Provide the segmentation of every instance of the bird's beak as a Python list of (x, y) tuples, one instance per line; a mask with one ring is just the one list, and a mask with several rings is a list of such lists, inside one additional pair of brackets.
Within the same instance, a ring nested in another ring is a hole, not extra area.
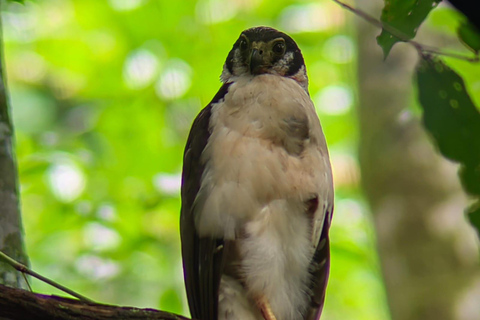
[(251, 53), (250, 62), (250, 70), (252, 74), (256, 74), (257, 72), (255, 71), (259, 71), (260, 68), (263, 63), (263, 59), (262, 55), (258, 49), (253, 49)]
[(261, 43), (262, 44), (255, 44), (252, 46), (252, 50), (250, 56), (250, 61), (249, 65), (251, 73), (256, 75), (259, 74), (265, 73), (267, 69), (268, 64), (266, 60), (267, 60), (267, 54), (265, 44)]

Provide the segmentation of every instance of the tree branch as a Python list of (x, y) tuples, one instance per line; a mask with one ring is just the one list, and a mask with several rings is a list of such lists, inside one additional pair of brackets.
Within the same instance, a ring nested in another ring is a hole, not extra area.
[(115, 319), (130, 320), (191, 320), (182, 316), (167, 312), (151, 309), (144, 309), (120, 306), (116, 306), (86, 302), (54, 296), (45, 295), (32, 293), (24, 290), (8, 287), (0, 285), (0, 319), (5, 320), (78, 320), (82, 319), (89, 320), (111, 320)]

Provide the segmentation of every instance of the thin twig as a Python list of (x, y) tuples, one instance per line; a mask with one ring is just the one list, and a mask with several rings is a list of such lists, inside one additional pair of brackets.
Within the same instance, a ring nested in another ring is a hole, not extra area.
[(408, 41), (408, 43), (413, 45), (416, 44), (420, 46), (423, 53), (430, 53), (444, 56), (453, 58), (470, 62), (479, 62), (480, 60), (480, 56), (476, 52), (474, 57), (469, 57), (461, 54), (457, 54), (455, 53), (442, 51), (439, 49), (434, 48), (430, 49), (426, 48), (414, 41)]
[(450, 57), (471, 62), (480, 62), (480, 57), (477, 51), (474, 57), (471, 57), (460, 54), (445, 52), (440, 49), (426, 46), (408, 38), (410, 38), (400, 31), (388, 25), (384, 24), (376, 18), (361, 10), (353, 7), (350, 5), (342, 2), (338, 0), (331, 0), (334, 2), (368, 22), (373, 25), (379, 28), (383, 29), (401, 41), (409, 44), (416, 48), (420, 53), (430, 53), (438, 55)]
[(21, 272), (23, 273), (21, 273), (28, 287), (30, 292), (33, 292), (32, 287), (31, 287), (27, 277), (25, 273)]
[(92, 303), (95, 302), (77, 293), (72, 290), (67, 288), (62, 285), (55, 282), (39, 274), (16, 261), (0, 251), (0, 259), (4, 261), (20, 272), (28, 274), (56, 288), (77, 298), (82, 301)]

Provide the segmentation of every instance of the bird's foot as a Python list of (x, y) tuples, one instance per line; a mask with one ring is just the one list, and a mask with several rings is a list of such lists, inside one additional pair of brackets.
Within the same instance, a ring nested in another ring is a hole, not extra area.
[(265, 320), (276, 320), (276, 318), (271, 309), (271, 307), (268, 301), (265, 297), (260, 297), (262, 298), (257, 299), (257, 304), (260, 310), (262, 315)]

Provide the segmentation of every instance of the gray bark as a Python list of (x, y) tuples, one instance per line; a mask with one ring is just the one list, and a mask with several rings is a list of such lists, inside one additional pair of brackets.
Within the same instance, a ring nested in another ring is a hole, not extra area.
[[(19, 207), (18, 186), (18, 182), (17, 171), (13, 146), (14, 139), (13, 126), (10, 118), (5, 71), (4, 73), (3, 43), (1, 19), (0, 15), (0, 119), (0, 250), (12, 258), (23, 264), (28, 264), (28, 259), (24, 248), (22, 224)], [(25, 280), (21, 274), (5, 263), (0, 261), (0, 283), (14, 287), (25, 287)]]
[[(480, 285), (477, 241), (474, 233), (462, 213), (466, 203), (456, 175), (456, 166), (440, 156), (422, 127), (419, 117), (411, 112), (415, 99), (412, 90), (413, 71), (417, 54), (405, 44), (396, 45), (387, 60), (383, 61), (382, 52), (375, 39), (380, 31), (362, 21), (358, 21), (359, 61), (358, 65), (359, 87), (359, 106), (358, 110), (360, 132), (359, 155), (363, 187), (371, 208), (377, 233), (377, 243), (392, 320), (474, 320), (480, 317), (478, 298)], [(357, 0), (357, 6), (379, 18), (383, 3), (375, 1)]]

